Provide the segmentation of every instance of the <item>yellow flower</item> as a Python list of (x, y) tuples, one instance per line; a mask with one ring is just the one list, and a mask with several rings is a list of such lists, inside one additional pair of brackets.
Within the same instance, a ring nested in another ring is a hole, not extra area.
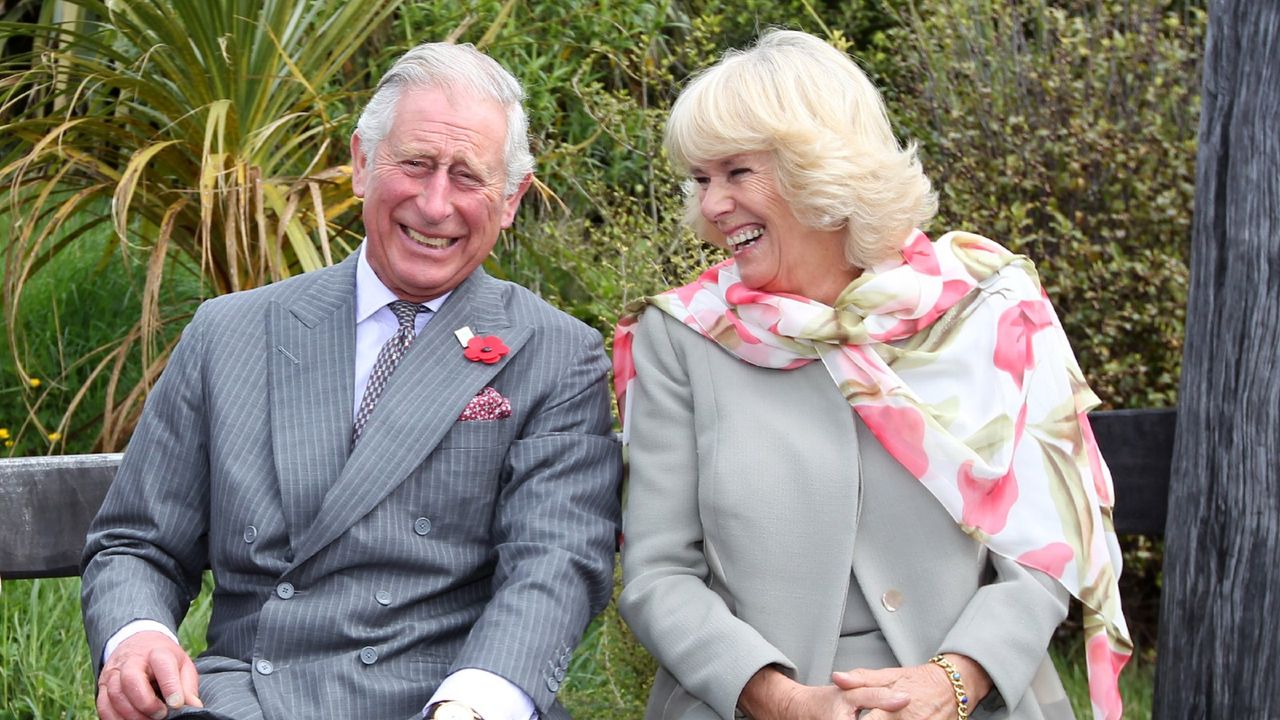
[(41, 379), (34, 377), (30, 377), (28, 381), (31, 388), (38, 388), (41, 384)]
[(13, 440), (5, 440), (4, 443), (4, 447), (8, 448), (12, 448), (15, 444)]
[(52, 442), (61, 439), (61, 433), (57, 432), (52, 432), (48, 434), (48, 439)]
[(0, 440), (7, 440), (11, 438), (10, 431), (6, 428), (0, 427)]

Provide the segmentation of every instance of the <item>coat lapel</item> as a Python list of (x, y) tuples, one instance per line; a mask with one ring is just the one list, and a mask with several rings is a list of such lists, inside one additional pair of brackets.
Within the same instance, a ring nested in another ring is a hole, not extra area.
[(269, 337), (272, 347), (270, 398), (273, 451), (287, 529), (296, 553), (298, 541), (312, 524), (327, 490), (336, 482), (349, 454), (354, 388), (354, 297), (356, 258), (354, 254), (346, 261), (324, 271), (310, 289), (290, 301), (272, 304)]
[[(370, 418), (361, 439), (324, 500), (318, 515), (302, 542), (295, 546), (294, 567), (340, 536), (397, 488), (440, 442), (470, 400), (517, 354), (532, 334), (531, 328), (510, 328), (498, 283), (477, 269), (452, 295), (415, 341), (388, 381), (386, 390)], [(468, 361), (453, 331), (467, 325), (478, 335), (498, 334), (511, 351), (493, 365)]]

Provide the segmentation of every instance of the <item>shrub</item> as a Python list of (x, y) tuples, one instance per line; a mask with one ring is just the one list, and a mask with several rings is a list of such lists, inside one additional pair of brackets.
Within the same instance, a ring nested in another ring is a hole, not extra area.
[(972, 229), (1033, 257), (1093, 387), (1108, 405), (1121, 407), (1170, 406), (1176, 399), (1188, 282), (1188, 257), (1193, 200), (1201, 48), (1206, 19), (1201, 9), (1168, 9), (1163, 2), (994, 2), (990, 0), (923, 0), (902, 13), (902, 26), (884, 35), (879, 46), (893, 114), (922, 146), (926, 166), (941, 193), (937, 227)]

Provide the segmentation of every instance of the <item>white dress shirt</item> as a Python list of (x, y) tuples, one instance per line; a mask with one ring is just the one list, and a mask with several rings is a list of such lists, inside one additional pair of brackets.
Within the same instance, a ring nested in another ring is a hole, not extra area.
[[(353, 422), (381, 347), (399, 329), (398, 321), (388, 305), (399, 298), (382, 282), (369, 264), (362, 243), (359, 252), (356, 276)], [(449, 700), (465, 703), (486, 720), (536, 720), (537, 714), (532, 701), (525, 692), (501, 676), (476, 668), (464, 668), (448, 676), (435, 691), (426, 705)], [(136, 633), (148, 630), (158, 631), (178, 642), (174, 632), (160, 622), (141, 618), (128, 623), (113, 635), (105, 645), (103, 657), (104, 664), (121, 642)], [(415, 317), (415, 333), (420, 333), (451, 294), (446, 294), (421, 304), (428, 309)]]

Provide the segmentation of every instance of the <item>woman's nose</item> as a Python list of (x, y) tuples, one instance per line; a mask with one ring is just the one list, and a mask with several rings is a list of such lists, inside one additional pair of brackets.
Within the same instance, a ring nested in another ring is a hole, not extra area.
[(701, 213), (706, 220), (712, 221), (734, 209), (733, 201), (723, 184), (712, 180), (703, 188), (700, 203)]

